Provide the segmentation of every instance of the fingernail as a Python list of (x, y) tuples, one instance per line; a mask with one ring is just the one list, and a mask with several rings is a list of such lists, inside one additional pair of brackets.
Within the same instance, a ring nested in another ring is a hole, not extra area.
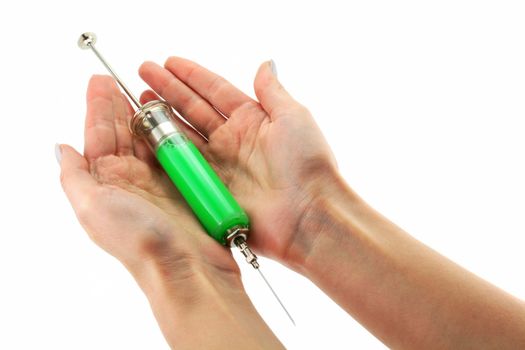
[(57, 162), (59, 165), (61, 164), (62, 152), (60, 145), (61, 144), (56, 143), (55, 146), (55, 155)]
[(275, 76), (276, 76), (277, 78), (278, 74), (275, 62), (272, 58), (270, 61), (270, 66), (271, 70), (274, 75)]

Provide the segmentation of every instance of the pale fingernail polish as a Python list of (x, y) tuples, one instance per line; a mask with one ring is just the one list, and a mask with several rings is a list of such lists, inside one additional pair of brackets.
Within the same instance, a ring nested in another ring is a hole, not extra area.
[(275, 62), (272, 58), (270, 61), (270, 67), (273, 74), (274, 74), (277, 78), (278, 74)]
[(61, 163), (62, 155), (62, 151), (60, 145), (61, 144), (56, 143), (55, 146), (55, 156), (58, 164), (60, 165)]

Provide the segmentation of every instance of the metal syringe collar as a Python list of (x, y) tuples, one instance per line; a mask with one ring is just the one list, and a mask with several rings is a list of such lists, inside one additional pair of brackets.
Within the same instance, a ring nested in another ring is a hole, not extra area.
[(186, 136), (181, 132), (174, 122), (173, 118), (174, 118), (171, 107), (164, 101), (155, 100), (147, 103), (137, 110), (130, 121), (129, 127), (132, 134), (139, 137), (143, 137), (147, 142), (150, 147), (154, 150), (161, 144), (163, 140), (172, 135), (178, 133), (180, 136), (181, 140), (186, 140)]

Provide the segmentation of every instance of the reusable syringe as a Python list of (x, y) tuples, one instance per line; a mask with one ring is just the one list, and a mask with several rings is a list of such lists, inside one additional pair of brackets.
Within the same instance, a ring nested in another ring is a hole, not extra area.
[(129, 128), (133, 135), (144, 139), (154, 153), (162, 167), (186, 201), (208, 234), (222, 245), (238, 248), (245, 258), (259, 273), (275, 297), (294, 325), (295, 322), (261, 271), (256, 255), (252, 252), (247, 243), (250, 222), (248, 217), (218, 176), (196, 147), (175, 123), (175, 116), (171, 107), (166, 102), (157, 100), (149, 102), (143, 105), (130, 91), (95, 47), (96, 35), (88, 32), (81, 35), (78, 41), (79, 47), (83, 49), (91, 49), (111, 74), (122, 89), (137, 108), (135, 113), (130, 122)]

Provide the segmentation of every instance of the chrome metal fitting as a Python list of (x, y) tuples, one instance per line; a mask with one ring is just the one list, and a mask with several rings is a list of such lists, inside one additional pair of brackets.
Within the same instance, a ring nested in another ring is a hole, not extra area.
[(249, 230), (247, 227), (239, 226), (235, 226), (227, 231), (226, 243), (231, 247), (237, 247), (244, 256), (247, 262), (252, 265), (255, 269), (259, 269), (259, 264), (257, 260), (257, 256), (253, 253), (246, 242)]
[(137, 110), (135, 114), (131, 119), (129, 127), (132, 134), (140, 137), (144, 137), (150, 147), (154, 150), (160, 145), (165, 138), (177, 133), (181, 135), (181, 140), (186, 140), (186, 136), (182, 133), (173, 120), (175, 117), (171, 108), (166, 102), (155, 100), (147, 103)]
[(247, 227), (237, 225), (227, 230), (226, 243), (226, 245), (230, 246), (231, 248), (236, 247), (235, 240), (238, 237), (242, 237), (246, 241), (248, 236), (249, 230), (249, 228)]

